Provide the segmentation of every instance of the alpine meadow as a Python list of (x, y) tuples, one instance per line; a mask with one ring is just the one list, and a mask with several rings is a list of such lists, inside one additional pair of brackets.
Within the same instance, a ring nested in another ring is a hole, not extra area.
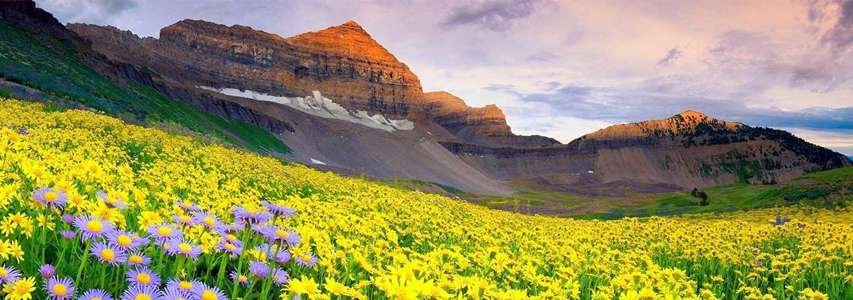
[(475, 1), (166, 1), (0, 0), (0, 298), (7, 300), (185, 300), (416, 299), (791, 300), (853, 299), (853, 113), (850, 72), (853, 0), (795, 1), (783, 9), (774, 1), (627, 2), (489, 0)]

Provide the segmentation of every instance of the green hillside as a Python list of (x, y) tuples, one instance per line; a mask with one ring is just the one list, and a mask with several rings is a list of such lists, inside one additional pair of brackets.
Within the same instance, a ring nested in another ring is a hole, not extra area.
[(825, 171), (810, 173), (786, 183), (771, 185), (759, 185), (742, 183), (712, 187), (700, 190), (707, 195), (708, 205), (700, 205), (701, 199), (690, 192), (682, 192), (658, 194), (638, 193), (622, 197), (591, 196), (577, 195), (566, 192), (545, 191), (535, 186), (521, 182), (514, 184), (516, 194), (501, 197), (466, 194), (457, 195), (487, 207), (533, 214), (548, 214), (579, 217), (584, 218), (611, 219), (660, 215), (666, 216), (698, 213), (721, 212), (794, 205), (799, 204), (820, 207), (833, 207), (849, 205), (853, 199), (853, 166)]
[[(131, 122), (164, 128), (173, 128), (177, 126), (228, 143), (245, 147), (255, 151), (285, 153), (290, 151), (283, 143), (270, 133), (252, 124), (238, 120), (228, 119), (202, 112), (188, 104), (168, 97), (154, 89), (140, 84), (131, 83), (126, 86), (121, 86), (83, 63), (75, 56), (78, 50), (53, 38), (41, 36), (37, 39), (7, 22), (0, 22), (0, 74), (5, 80), (17, 83), (40, 90), (54, 97), (65, 99), (105, 112)], [(0, 91), (4, 95), (10, 91)]]
[(590, 214), (591, 217), (612, 219), (627, 216), (673, 215), (692, 213), (720, 212), (801, 204), (819, 207), (826, 207), (847, 206), (853, 199), (853, 167), (846, 167), (832, 170), (810, 173), (788, 183), (776, 185), (759, 185), (741, 184), (727, 185), (709, 188), (701, 190), (707, 194), (708, 204), (704, 206), (699, 204), (699, 198), (694, 196), (689, 192), (667, 194), (649, 200), (643, 201), (636, 205), (613, 209), (605, 212)]

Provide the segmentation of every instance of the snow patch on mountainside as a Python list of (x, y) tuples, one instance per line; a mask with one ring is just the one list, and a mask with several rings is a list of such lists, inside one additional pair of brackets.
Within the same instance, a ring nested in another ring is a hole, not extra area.
[(398, 130), (410, 130), (414, 129), (414, 123), (406, 119), (398, 120), (389, 119), (381, 114), (370, 115), (365, 111), (350, 111), (329, 99), (322, 96), (319, 91), (314, 91), (313, 95), (304, 97), (287, 97), (271, 95), (249, 90), (243, 90), (232, 88), (216, 88), (205, 86), (198, 86), (198, 88), (230, 96), (277, 103), (312, 115), (324, 118), (341, 120), (391, 132)]

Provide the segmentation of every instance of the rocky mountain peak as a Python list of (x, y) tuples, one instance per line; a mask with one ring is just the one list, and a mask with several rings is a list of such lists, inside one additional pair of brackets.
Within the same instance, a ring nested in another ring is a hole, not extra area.
[(347, 27), (352, 29), (357, 30), (365, 31), (362, 26), (355, 21), (353, 20), (348, 20), (348, 21), (336, 27)]
[(378, 61), (385, 63), (402, 64), (391, 53), (380, 44), (362, 27), (354, 21), (348, 21), (346, 23), (317, 31), (300, 34), (286, 39), (290, 43), (294, 45), (308, 48), (315, 51), (319, 51), (334, 54), (339, 56), (363, 60)]
[(689, 119), (706, 119), (710, 118), (710, 117), (700, 112), (693, 110), (687, 110), (685, 111), (680, 113), (672, 117), (679, 117)]
[(665, 119), (657, 120), (649, 120), (635, 123), (621, 124), (608, 127), (584, 136), (587, 138), (606, 140), (612, 140), (645, 138), (655, 136), (685, 136), (708, 131), (722, 131), (735, 132), (746, 126), (740, 123), (716, 119), (697, 111), (692, 110), (688, 110)]

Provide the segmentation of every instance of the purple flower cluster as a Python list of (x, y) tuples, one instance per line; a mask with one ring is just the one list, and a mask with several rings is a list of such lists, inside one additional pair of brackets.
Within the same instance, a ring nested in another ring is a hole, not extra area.
[(234, 209), (233, 214), (235, 219), (238, 219), (248, 224), (257, 224), (264, 223), (269, 221), (273, 218), (273, 214), (269, 212), (264, 209), (249, 209), (242, 207), (238, 207)]
[[(255, 207), (234, 207), (232, 223), (203, 210), (197, 205), (187, 201), (179, 201), (174, 204), (183, 209), (172, 218), (173, 222), (153, 225), (146, 228), (143, 234), (120, 228), (110, 221), (93, 215), (74, 216), (70, 214), (62, 214), (61, 221), (76, 230), (58, 229), (62, 239), (70, 240), (81, 239), (98, 262), (112, 266), (125, 265), (128, 287), (116, 300), (147, 299), (158, 300), (181, 299), (229, 299), (219, 288), (194, 280), (171, 279), (161, 288), (161, 276), (148, 267), (152, 261), (146, 252), (156, 248), (163, 254), (198, 259), (203, 251), (199, 244), (185, 236), (184, 231), (195, 233), (200, 230), (218, 234), (220, 238), (215, 245), (215, 249), (231, 256), (240, 256), (250, 244), (263, 243), (253, 248), (264, 254), (266, 258), (250, 262), (246, 272), (231, 271), (230, 277), (236, 285), (248, 286), (251, 280), (268, 280), (280, 288), (289, 282), (290, 276), (283, 267), (293, 259), (298, 266), (312, 267), (319, 261), (313, 254), (307, 253), (296, 256), (289, 249), (301, 243), (301, 237), (294, 229), (281, 226), (281, 219), (293, 216), (296, 211), (289, 207), (264, 201)], [(69, 278), (58, 277), (56, 267), (45, 263), (38, 270), (45, 282), (43, 286), (49, 299), (113, 300), (112, 296), (102, 290), (94, 289), (75, 294), (73, 282)], [(68, 200), (66, 194), (58, 190), (46, 187), (34, 191), (33, 199), (51, 209), (63, 209)], [(110, 208), (123, 209), (127, 207), (124, 199), (114, 198), (99, 190), (96, 197)], [(0, 266), (0, 285), (18, 280), (22, 274), (12, 267)], [(237, 236), (255, 235), (246, 243)], [(153, 242), (154, 247), (148, 245)]]
[(289, 217), (295, 214), (296, 210), (282, 205), (273, 204), (267, 201), (261, 201), (260, 204), (266, 208), (270, 212), (277, 216), (285, 217)]

